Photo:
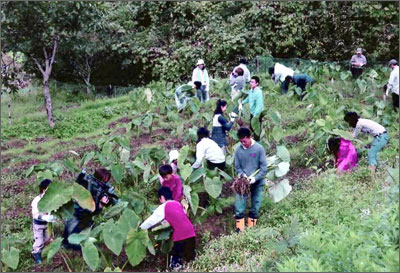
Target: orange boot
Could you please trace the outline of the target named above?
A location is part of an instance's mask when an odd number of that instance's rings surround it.
[[[247,227],[255,227],[256,225],[257,219],[255,219],[250,217],[248,218]]]
[[[244,218],[240,219],[236,219],[236,232],[242,232],[244,230],[245,222]]]

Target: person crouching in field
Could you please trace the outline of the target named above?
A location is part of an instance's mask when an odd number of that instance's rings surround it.
[[[285,85],[286,91],[284,92],[287,92],[289,87],[289,84],[292,83],[298,87],[301,88],[302,92],[300,96],[299,97],[300,100],[304,100],[303,99],[306,94],[306,86],[308,83],[311,87],[313,84],[313,78],[306,74],[295,74],[292,76],[287,76],[285,79]]]
[[[172,199],[172,195],[171,190],[167,187],[160,187],[158,191],[158,195],[161,205],[154,211],[152,215],[143,222],[140,226],[141,229],[148,229],[165,220],[170,224],[173,230],[172,239],[174,243],[171,254],[170,267],[175,270],[179,270],[183,265],[183,261],[189,261],[195,258],[195,240],[196,236],[194,228],[191,222],[185,213],[184,209],[180,203]]]
[[[374,175],[377,164],[378,157],[378,153],[387,145],[389,138],[387,131],[383,126],[374,121],[368,119],[364,119],[360,118],[356,112],[349,112],[345,114],[344,120],[352,127],[355,128],[353,132],[353,138],[357,137],[360,131],[365,133],[370,134],[374,137],[371,147],[368,151],[369,170],[371,170],[371,174]]]
[[[56,222],[56,217],[48,213],[43,213],[39,212],[38,207],[39,202],[42,198],[51,182],[48,178],[40,182],[39,187],[40,195],[35,197],[31,204],[32,209],[33,225],[34,241],[32,253],[35,263],[40,264],[42,263],[42,259],[41,254],[45,244],[51,241],[51,238],[47,228],[47,222]]]
[[[328,141],[328,149],[333,155],[335,159],[335,166],[337,169],[337,173],[339,174],[344,172],[349,171],[356,166],[358,161],[358,157],[356,149],[350,140],[347,140],[343,138],[335,137],[331,137]]]

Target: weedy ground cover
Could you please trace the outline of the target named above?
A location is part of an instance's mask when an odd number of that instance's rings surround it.
[[[389,200],[395,200],[387,190],[386,171],[398,165],[398,116],[392,112],[389,102],[382,103],[380,87],[389,74],[386,68],[368,69],[358,81],[351,81],[348,72],[329,65],[324,67],[310,66],[306,71],[317,80],[303,101],[298,100],[296,90],[291,88],[287,96],[281,96],[279,89],[266,75],[260,75],[265,107],[262,124],[254,124],[261,134],[261,142],[271,160],[269,179],[287,178],[294,189],[285,200],[275,203],[266,195],[263,202],[258,227],[240,234],[233,234],[232,193],[227,186],[234,176],[233,153],[238,141],[236,135],[237,124],[229,134],[228,141],[227,172],[210,172],[202,168],[193,172],[190,167],[194,160],[197,127],[204,126],[211,128],[212,115],[217,97],[228,100],[228,111],[232,111],[235,105],[229,101],[230,90],[224,79],[213,86],[210,102],[203,104],[191,99],[181,113],[175,111],[172,83],[156,82],[133,90],[129,94],[113,98],[93,99],[83,96],[74,96],[67,90],[52,89],[55,105],[56,129],[48,130],[45,113],[39,109],[42,102],[40,95],[30,94],[20,97],[13,108],[15,112],[11,126],[4,117],[2,108],[2,155],[2,224],[8,231],[2,233],[2,248],[8,270],[28,271],[36,268],[30,256],[30,249],[32,244],[30,203],[36,194],[37,181],[48,177],[69,188],[79,169],[85,167],[91,171],[100,166],[110,168],[116,189],[124,202],[119,206],[110,208],[96,218],[97,229],[82,234],[80,242],[93,259],[89,260],[59,249],[59,239],[47,249],[50,262],[39,269],[58,270],[165,270],[165,255],[171,247],[170,230],[141,232],[137,225],[157,206],[156,190],[158,186],[157,169],[172,148],[181,149],[180,168],[184,186],[184,193],[190,204],[190,216],[202,233],[198,235],[198,258],[188,266],[191,271],[252,271],[259,270],[308,271],[317,270],[340,271],[363,270],[391,270],[399,261],[392,255],[395,245],[394,215],[399,209]],[[332,158],[326,152],[327,139],[333,134],[347,136],[349,129],[343,121],[344,110],[355,110],[367,118],[372,118],[387,127],[391,140],[386,148],[381,152],[376,182],[369,181],[366,158],[368,139],[354,141],[360,156],[359,166],[353,174],[337,177],[333,172]],[[61,235],[63,223],[56,223],[53,230],[56,238]],[[245,108],[242,119],[249,125],[249,111]],[[73,196],[67,196],[58,206],[68,205]],[[382,226],[378,222],[378,215],[388,215]],[[364,247],[375,251],[368,260]],[[351,256],[350,250],[359,254],[363,263],[356,262],[358,256]],[[207,208],[202,204],[204,196],[209,196],[209,204]],[[288,156],[280,155],[283,146],[288,149]],[[340,252],[350,255],[350,260],[343,260]],[[132,246],[137,244],[141,247],[134,252]],[[114,233],[119,236],[109,236],[112,227]],[[11,257],[19,257],[17,265]],[[321,246],[314,245],[319,240]]]

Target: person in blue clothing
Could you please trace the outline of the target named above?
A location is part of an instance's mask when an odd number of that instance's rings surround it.
[[[298,87],[301,88],[302,92],[298,99],[302,100],[303,99],[305,95],[306,86],[308,83],[311,87],[313,83],[313,78],[306,74],[295,74],[292,76],[287,76],[285,79],[285,83],[286,93],[289,86],[289,84],[292,83]]]
[[[254,139],[259,142],[259,135],[256,135],[251,125],[251,121],[254,116],[259,116],[260,114],[264,109],[263,99],[263,95],[261,90],[259,86],[260,85],[260,81],[259,77],[255,76],[253,76],[250,81],[250,85],[251,89],[249,92],[248,96],[244,99],[242,103],[239,104],[239,110],[241,110],[243,106],[241,105],[248,103],[249,103],[250,109],[250,128],[253,133]]]
[[[235,118],[230,116],[230,120],[229,124],[226,118],[225,119],[224,112],[226,111],[227,107],[227,102],[224,100],[218,99],[216,108],[214,112],[212,132],[211,135],[211,139],[215,141],[218,145],[223,151],[225,155],[226,153],[227,139],[226,140],[227,131],[228,133],[231,129],[235,120]]]

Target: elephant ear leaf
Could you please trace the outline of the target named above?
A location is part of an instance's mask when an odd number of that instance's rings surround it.
[[[87,209],[93,212],[95,209],[95,203],[90,192],[82,186],[76,183],[74,183],[72,187],[73,189],[72,197],[82,208]]]
[[[73,186],[57,181],[53,181],[48,187],[45,193],[41,199],[38,204],[38,208],[40,212],[49,212],[53,211],[57,209],[71,200],[73,193]]]
[[[289,180],[285,179],[279,183],[269,188],[269,192],[270,196],[275,203],[280,201],[283,199],[291,192],[292,188],[289,183]]]

